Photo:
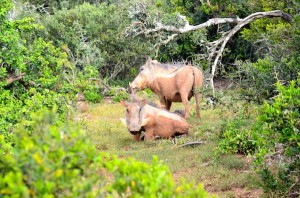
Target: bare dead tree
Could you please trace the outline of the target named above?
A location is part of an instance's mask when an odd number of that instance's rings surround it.
[[[165,45],[176,38],[178,35],[197,30],[209,27],[214,25],[227,24],[236,24],[232,29],[226,32],[222,33],[221,37],[217,41],[209,42],[207,47],[208,49],[208,55],[207,53],[208,60],[212,65],[210,77],[210,83],[212,88],[213,94],[215,93],[214,88],[214,83],[213,81],[216,69],[223,52],[227,43],[233,35],[239,31],[243,27],[251,22],[261,18],[265,18],[280,17],[286,21],[291,22],[292,20],[291,16],[279,10],[274,11],[264,12],[257,12],[250,15],[242,19],[238,17],[234,18],[214,18],[210,19],[204,23],[196,25],[190,25],[188,21],[184,15],[178,14],[178,18],[183,21],[183,26],[179,28],[172,26],[163,24],[158,21],[154,24],[154,28],[148,29],[143,22],[136,22],[131,24],[125,31],[125,35],[130,36],[128,35],[135,36],[142,35],[148,36],[155,33],[163,31],[173,33],[165,40],[163,40],[156,44],[157,47],[162,44]]]

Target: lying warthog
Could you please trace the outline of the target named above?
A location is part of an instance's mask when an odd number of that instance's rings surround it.
[[[193,95],[195,95],[196,101],[196,106],[197,116],[200,117],[200,102],[201,98],[199,89],[202,85],[203,81],[203,75],[201,71],[197,68],[190,65],[180,67],[175,65],[163,64],[155,60],[148,59],[146,63],[141,67],[138,75],[135,79],[129,86],[134,94],[137,90],[141,90],[147,88],[149,88],[158,95],[162,108],[170,110],[172,102],[183,102],[185,109],[185,118],[189,117],[190,106],[189,105],[189,101]]]
[[[134,139],[139,141],[142,133],[144,130],[145,134],[144,141],[155,139],[153,138],[159,136],[157,137],[165,138],[174,137],[179,135],[188,134],[189,126],[185,119],[181,116],[175,113],[172,113],[166,110],[158,108],[154,106],[147,104],[147,100],[142,100],[140,101],[135,99],[128,102],[121,101],[121,104],[126,107],[126,119],[122,121],[126,123],[126,125],[131,134],[134,135]]]

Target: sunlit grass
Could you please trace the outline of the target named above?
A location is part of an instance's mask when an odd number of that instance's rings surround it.
[[[152,161],[154,155],[158,156],[161,161],[168,166],[173,174],[175,182],[180,182],[180,178],[197,183],[204,183],[206,189],[211,192],[215,193],[222,197],[240,196],[240,193],[247,193],[256,187],[257,179],[254,171],[250,170],[249,160],[244,156],[231,155],[221,156],[216,156],[215,151],[220,131],[227,119],[232,118],[234,113],[221,106],[214,108],[207,106],[204,101],[202,102],[201,121],[196,117],[195,106],[195,100],[191,101],[191,112],[192,116],[188,119],[191,127],[189,136],[177,139],[177,145],[174,145],[171,140],[162,139],[150,142],[138,142],[134,141],[132,135],[128,132],[126,127],[121,123],[120,118],[125,118],[125,108],[119,103],[103,103],[91,105],[87,114],[83,125],[87,130],[89,138],[99,151],[104,151],[118,156],[121,158],[131,157],[149,163]],[[196,140],[205,142],[206,143],[196,147],[177,147],[183,143]],[[146,97],[157,103],[159,102],[155,96],[143,95],[143,92],[140,97]],[[184,108],[181,103],[175,103],[171,110],[180,109]]]

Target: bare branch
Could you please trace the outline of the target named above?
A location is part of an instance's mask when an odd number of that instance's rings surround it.
[[[21,80],[23,77],[23,76],[27,75],[24,73],[22,73],[18,75],[14,75],[10,76],[7,80],[6,78],[6,81],[8,85],[13,83],[14,82]]]
[[[150,29],[146,29],[145,25],[141,22],[136,22],[130,25],[125,31],[125,35],[127,35],[128,36],[132,34],[129,32],[134,32],[136,33],[132,36],[137,36],[141,34],[147,35],[153,33],[160,31],[164,31],[171,32],[179,34],[181,34],[212,26],[213,25],[221,24],[226,23],[237,23],[241,20],[238,18],[216,18],[210,19],[206,22],[195,26],[189,24],[189,23],[185,16],[178,14],[178,18],[179,18],[184,21],[184,26],[180,28],[168,25],[165,25],[159,22],[156,22],[155,27],[156,28]],[[132,29],[137,27],[141,30],[138,32]]]
[[[231,37],[243,27],[251,22],[260,18],[281,17],[285,20],[291,23],[291,19],[288,14],[284,13],[283,12],[279,10],[274,10],[276,11],[264,12],[260,12],[254,13],[243,19],[240,19],[238,24],[231,30],[222,35],[222,37],[216,41],[210,43],[211,48],[209,50],[209,61],[215,56],[212,67],[210,79],[212,90],[213,88],[213,95],[214,93],[214,85],[213,80],[217,65],[220,58],[221,57],[227,43]]]
[[[89,78],[89,80],[96,81],[98,82],[106,88],[109,89],[111,89],[111,87],[104,82],[103,81],[102,79],[96,78]]]

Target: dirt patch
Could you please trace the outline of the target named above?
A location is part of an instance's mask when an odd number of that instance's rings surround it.
[[[180,170],[174,173],[173,174],[173,179],[176,184],[180,182],[180,180],[183,176],[184,175],[189,174],[193,174],[194,171],[193,168],[191,168],[184,170]]]
[[[103,101],[108,104],[112,104],[114,102],[112,97],[105,97],[104,96]]]
[[[247,190],[242,188],[233,188],[231,192],[233,193],[234,197],[239,198],[257,198],[262,196],[263,195],[263,191],[260,189],[251,189]]]
[[[234,187],[230,189],[222,191],[216,191],[212,185],[213,184],[208,184],[204,186],[205,190],[210,193],[213,194],[217,195],[217,196],[222,198],[223,197],[227,197],[244,198],[258,198],[263,196],[263,190],[261,189],[250,189],[240,188]]]

